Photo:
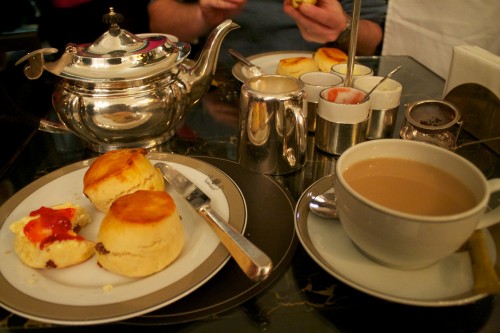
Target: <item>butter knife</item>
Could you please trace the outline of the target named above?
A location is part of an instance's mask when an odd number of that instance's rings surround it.
[[[164,178],[195,210],[195,211],[207,221],[218,236],[223,244],[246,275],[253,281],[261,281],[267,278],[271,272],[273,267],[271,259],[261,250],[242,235],[222,218],[211,206],[211,200],[207,195],[188,179],[173,167],[165,163],[159,162],[154,165],[162,172]]]

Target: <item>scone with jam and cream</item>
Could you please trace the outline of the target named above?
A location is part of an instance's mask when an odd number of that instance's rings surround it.
[[[94,253],[94,242],[85,239],[77,233],[84,227],[91,222],[89,214],[80,206],[68,203],[51,207],[42,207],[32,212],[27,216],[11,224],[10,229],[15,235],[14,250],[23,263],[33,268],[62,268],[82,263],[92,257]]]

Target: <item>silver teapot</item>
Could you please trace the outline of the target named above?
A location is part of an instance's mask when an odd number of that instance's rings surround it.
[[[135,35],[119,27],[122,17],[111,8],[105,18],[111,27],[92,44],[68,44],[62,56],[57,61],[45,61],[45,56],[56,53],[58,49],[44,48],[31,52],[17,61],[16,65],[27,60],[24,70],[25,76],[30,79],[38,79],[45,69],[58,77],[52,96],[52,103],[60,122],[53,122],[46,119],[40,119],[39,130],[54,133],[65,133],[72,132],[85,141],[90,149],[101,152],[117,149],[138,147],[149,148],[169,140],[175,133],[175,128],[183,118],[185,111],[199,101],[209,88],[215,72],[217,59],[222,41],[228,32],[240,26],[229,19],[223,22],[212,31],[196,63],[187,58],[191,50],[191,45],[183,42],[178,42],[175,36],[151,33]]]

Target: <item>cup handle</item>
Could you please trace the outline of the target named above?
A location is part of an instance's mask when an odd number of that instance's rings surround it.
[[[297,146],[300,150],[305,149],[305,144],[306,142],[304,138],[305,130],[306,130],[305,119],[302,114],[302,110],[300,107],[293,105],[286,107],[285,112],[291,112],[295,117],[295,130],[296,136]],[[294,167],[297,162],[296,154],[292,148],[288,148],[287,137],[288,130],[286,126],[287,122],[284,116],[283,127],[283,156],[291,167]]]
[[[481,229],[489,227],[495,224],[500,222],[500,205],[488,212],[483,215],[480,221],[476,227],[476,229]],[[495,178],[487,181],[488,190],[490,194],[496,192],[500,191],[500,178]]]

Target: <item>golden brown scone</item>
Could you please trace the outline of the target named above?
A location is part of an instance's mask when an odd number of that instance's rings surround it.
[[[184,246],[184,232],[175,203],[169,194],[164,191],[154,191],[140,190],[131,194],[125,195],[114,201],[104,218],[99,230],[96,245],[96,254],[100,265],[107,270],[122,275],[130,277],[143,277],[161,271],[176,259]]]
[[[95,244],[91,241],[85,239],[77,234],[80,229],[91,222],[90,216],[82,207],[68,203],[51,207],[42,207],[35,211],[31,212],[29,216],[24,217],[10,226],[10,230],[16,235],[14,243],[14,250],[24,264],[34,268],[63,268],[81,263],[93,256]]]
[[[83,179],[84,187],[84,193],[99,211],[107,212],[113,201],[122,196],[140,190],[152,190],[165,191],[165,184],[161,174],[146,157],[147,149],[136,148],[138,149],[123,149],[108,152],[98,157],[91,165],[85,174]]]
[[[280,59],[276,72],[276,74],[288,76],[298,78],[301,74],[309,72],[318,71],[318,66],[313,58],[307,57],[294,57],[288,58]]]
[[[290,0],[292,1],[292,5],[294,8],[298,8],[299,7],[301,3],[307,3],[313,5],[315,5],[317,2],[317,0]]]
[[[327,47],[322,47],[315,51],[313,55],[314,60],[318,65],[319,69],[324,72],[331,72],[331,67],[335,64],[346,62],[348,58],[347,54],[343,51],[337,48]]]

